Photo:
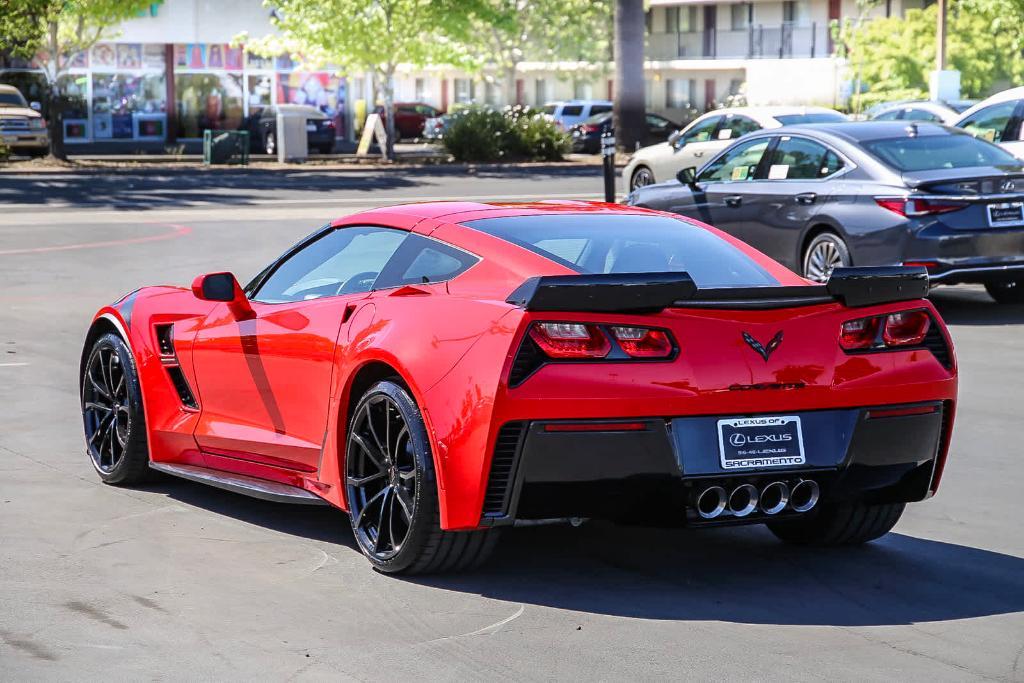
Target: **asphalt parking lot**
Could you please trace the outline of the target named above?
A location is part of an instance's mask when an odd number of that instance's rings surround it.
[[[198,273],[228,269],[245,279],[298,238],[336,216],[376,205],[423,198],[595,198],[601,187],[593,169],[567,171],[421,172],[370,177],[368,173],[57,175],[0,177],[0,680],[183,679],[493,679],[1024,680],[1024,469],[1020,413],[1024,387],[1024,307],[998,307],[977,287],[937,290],[933,299],[951,327],[961,368],[960,401],[950,460],[937,498],[911,507],[891,535],[865,548],[822,551],[785,547],[759,527],[705,531],[641,529],[594,523],[582,527],[517,529],[507,533],[491,564],[475,574],[404,579],[375,574],[357,550],[342,512],[277,505],[173,479],[135,491],[102,485],[84,453],[77,393],[78,361],[85,329],[96,308],[143,284],[188,283]]]

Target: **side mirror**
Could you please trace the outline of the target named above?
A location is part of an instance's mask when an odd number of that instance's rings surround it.
[[[33,101],[29,103],[29,107],[34,110],[38,112],[40,112],[42,109],[41,103],[37,101]]]
[[[193,294],[200,300],[218,302],[226,302],[234,314],[239,317],[251,317],[253,311],[245,294],[234,275],[229,272],[221,272],[198,276],[192,283]]]
[[[697,189],[696,174],[696,167],[686,167],[679,171],[676,176],[677,180],[681,183],[693,189]]]
[[[676,141],[680,138],[681,134],[681,130],[676,130],[668,136],[667,140],[670,144],[675,145]]]

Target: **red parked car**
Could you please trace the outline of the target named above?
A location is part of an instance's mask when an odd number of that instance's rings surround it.
[[[927,295],[927,273],[914,268],[837,268],[826,284],[813,284],[729,235],[691,219],[645,209],[583,202],[496,204],[453,202],[388,207],[339,219],[297,244],[242,287],[229,272],[199,276],[190,287],[144,287],[99,310],[87,334],[81,361],[81,398],[88,455],[102,481],[122,486],[140,482],[153,470],[284,503],[329,504],[348,512],[358,546],[375,567],[386,572],[448,571],[474,566],[486,557],[502,527],[524,521],[599,518],[656,524],[702,526],[763,523],[784,541],[852,545],[882,536],[896,524],[906,503],[926,499],[936,492],[946,459],[957,392],[957,371],[949,335]]]
[[[424,131],[424,125],[427,119],[440,116],[443,112],[427,104],[416,102],[397,102],[393,104],[395,112],[395,123],[398,139],[410,139],[423,137]],[[378,108],[378,113],[382,116],[382,120],[386,121],[386,115],[383,108]]]

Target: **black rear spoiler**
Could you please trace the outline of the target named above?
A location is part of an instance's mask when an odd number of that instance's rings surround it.
[[[622,313],[638,313],[658,311],[671,307],[766,309],[813,305],[838,301],[850,308],[925,298],[930,290],[926,268],[921,267],[883,266],[836,268],[825,285],[699,289],[687,273],[639,273],[556,276],[539,276],[528,279],[508,297],[507,302],[531,311],[568,311]]]

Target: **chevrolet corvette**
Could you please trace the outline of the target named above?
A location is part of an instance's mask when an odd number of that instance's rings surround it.
[[[958,389],[956,363],[947,329],[927,296],[929,279],[923,267],[836,268],[826,283],[811,283],[728,234],[691,219],[652,210],[587,202],[496,204],[453,202],[394,206],[348,216],[323,227],[288,250],[244,286],[226,271],[197,277],[191,287],[147,286],[98,311],[87,333],[81,360],[81,399],[88,456],[102,481],[131,486],[159,472],[278,502],[330,505],[348,512],[356,544],[376,569],[393,574],[462,570],[484,562],[503,526],[596,518],[662,526],[715,526],[762,523],[783,541],[807,544],[859,544],[878,538],[895,526],[906,505],[936,493],[947,456]]]

